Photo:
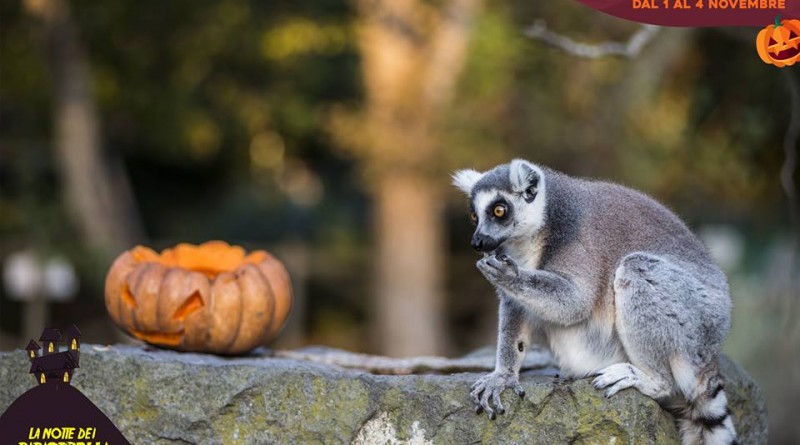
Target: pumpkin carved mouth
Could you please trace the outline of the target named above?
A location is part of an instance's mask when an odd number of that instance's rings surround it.
[[[772,55],[773,59],[780,60],[785,61],[783,60],[788,60],[793,58],[800,54],[800,49],[796,48],[791,48],[791,47],[782,50]]]
[[[131,329],[131,333],[137,338],[149,343],[175,347],[180,345],[184,332],[183,328],[175,333],[153,332],[148,332]],[[180,306],[172,316],[173,321],[182,322],[185,320],[186,316],[198,310],[201,310],[204,306],[201,295],[196,291]],[[131,297],[122,301],[127,304],[133,304],[135,307],[135,300]],[[129,290],[126,294],[130,295]]]
[[[218,241],[213,241],[200,245],[181,244],[158,253],[146,247],[138,246],[122,254],[116,259],[107,276],[105,295],[106,307],[112,319],[122,330],[139,339],[152,344],[181,350],[235,354],[245,352],[274,338],[285,323],[291,307],[292,297],[289,277],[282,263],[265,251],[257,251],[247,254],[243,248]]]

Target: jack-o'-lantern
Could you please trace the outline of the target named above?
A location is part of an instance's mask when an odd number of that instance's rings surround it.
[[[286,322],[292,303],[291,285],[288,273],[281,262],[265,251],[256,251],[246,254],[243,248],[220,241],[211,241],[200,245],[180,244],[159,254],[146,247],[138,246],[120,255],[114,262],[107,275],[105,286],[105,301],[107,310],[115,324],[130,335],[152,344],[179,350],[233,354],[244,353],[274,338]]]
[[[760,31],[756,39],[756,45],[759,56],[766,63],[773,64],[779,67],[794,65],[800,55],[800,20],[780,20],[777,16],[774,24],[769,25]]]

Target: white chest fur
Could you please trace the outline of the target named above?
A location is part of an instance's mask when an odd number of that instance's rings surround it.
[[[558,326],[545,326],[545,331],[552,351],[558,363],[563,377],[580,378],[591,375],[611,364],[624,362],[625,358],[621,344],[614,334],[588,320],[588,322],[568,327]]]
[[[541,264],[541,259],[544,248],[544,236],[540,234],[535,236],[532,241],[530,239],[518,241],[514,240],[507,241],[504,252],[512,258],[521,268],[529,270],[539,269]]]

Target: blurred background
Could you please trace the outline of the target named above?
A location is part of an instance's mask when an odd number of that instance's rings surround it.
[[[793,411],[800,402],[800,281],[798,277],[797,156],[800,127],[800,71],[762,64],[753,46],[757,29],[649,29],[595,12],[572,0],[530,2],[486,0],[390,0],[244,1],[178,0],[167,2],[60,0],[0,1],[0,349],[20,348],[47,323],[60,328],[75,322],[89,343],[127,342],[107,318],[103,302],[104,275],[114,257],[139,242],[160,249],[179,243],[221,239],[253,249],[265,247],[284,261],[292,274],[297,302],[289,324],[274,346],[282,348],[318,344],[396,356],[427,354],[459,355],[495,341],[496,298],[475,267],[465,198],[449,185],[449,173],[458,168],[486,169],[518,156],[576,175],[608,179],[643,190],[673,208],[702,236],[729,275],[735,305],[732,330],[725,349],[758,381],[768,400],[772,443],[794,443],[800,432]],[[575,43],[621,42],[615,54],[577,52]],[[641,48],[624,44],[638,34]]]

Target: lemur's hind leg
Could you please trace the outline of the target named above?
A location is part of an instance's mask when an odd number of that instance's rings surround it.
[[[673,394],[685,399],[685,408],[678,412],[683,444],[735,444],[735,434],[718,370],[718,355],[728,327],[728,306],[724,283],[716,287],[701,283],[687,266],[647,253],[633,253],[624,258],[616,272],[614,284],[615,295],[616,329],[631,364],[616,364],[603,369],[595,381],[596,386],[609,387],[610,395],[626,387],[635,387],[645,394],[665,404]]]
[[[597,388],[608,388],[605,395],[610,396],[625,388],[634,387],[644,394],[657,400],[667,399],[673,391],[674,387],[669,367],[670,351],[674,350],[673,337],[678,329],[670,326],[675,320],[666,314],[674,314],[675,310],[662,307],[670,304],[672,289],[662,283],[669,282],[670,268],[659,259],[643,254],[636,254],[625,257],[616,272],[614,281],[615,299],[615,327],[630,363],[615,364],[601,370],[594,383]]]

